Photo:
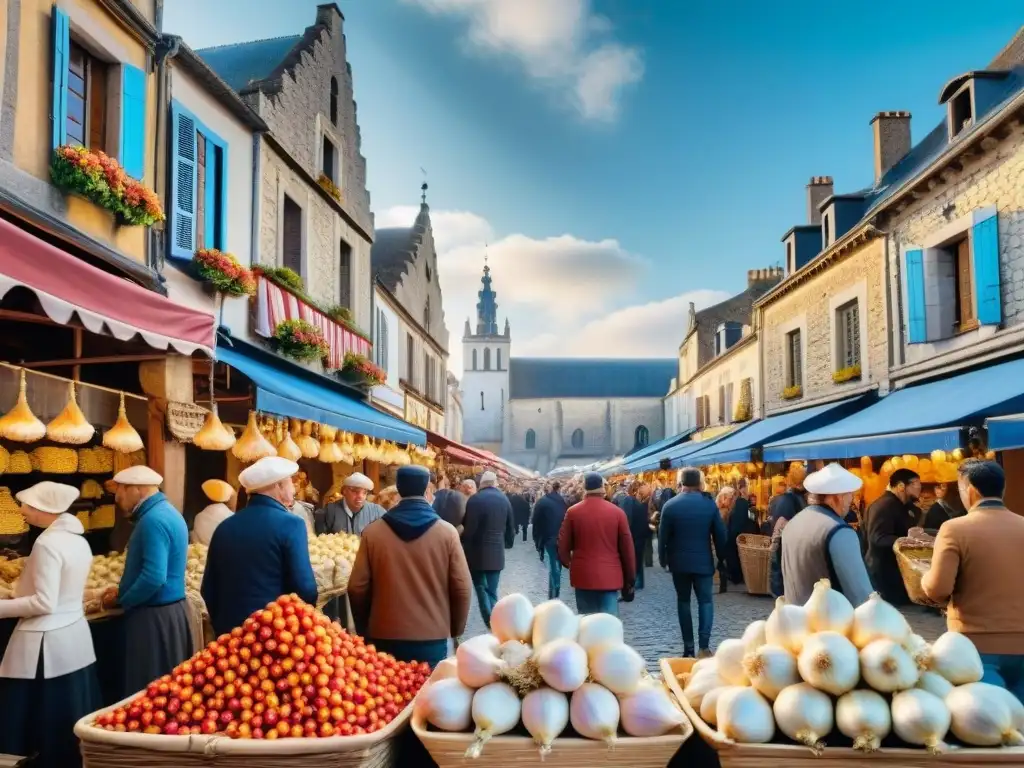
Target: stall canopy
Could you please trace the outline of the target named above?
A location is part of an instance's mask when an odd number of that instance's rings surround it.
[[[677,434],[640,449],[628,455],[616,466],[608,469],[615,470],[621,469],[625,473],[631,473],[638,471],[638,467],[649,457],[673,449],[689,439],[695,430],[691,429]]]
[[[683,465],[687,456],[715,444],[736,433],[730,432],[705,441],[691,442],[683,442],[676,446],[662,450],[643,459],[631,466],[631,470],[635,473],[656,470],[660,468],[662,460],[670,460],[670,467],[678,467]]]
[[[104,271],[36,237],[10,222],[0,218],[0,299],[16,287],[24,287],[35,295],[47,316],[56,323],[67,325],[76,317],[87,330],[99,334],[108,334],[124,342],[138,335],[152,347],[163,350],[170,348],[187,356],[199,350],[211,356],[215,338],[215,320],[213,315],[184,306],[125,279]]]
[[[427,431],[427,439],[430,444],[439,448],[452,459],[459,463],[470,465],[485,465],[490,463],[490,459],[472,448],[464,445],[432,431]]]
[[[424,431],[352,398],[333,386],[329,379],[276,358],[251,345],[234,339],[232,347],[221,345],[216,348],[216,359],[236,369],[250,379],[256,390],[255,409],[284,416],[317,422],[375,438],[418,445],[426,445],[426,435]]]
[[[988,432],[988,449],[993,450],[1009,450],[1024,447],[1024,414],[1016,414],[1011,416],[992,418],[985,421]]]
[[[767,445],[764,452],[765,461],[842,458],[927,453],[935,449],[952,450],[961,446],[961,429],[981,422],[985,417],[1015,414],[1024,410],[1024,360],[1016,360],[899,390],[867,408],[832,424]]]
[[[767,417],[751,424],[685,456],[686,462],[697,466],[751,462],[753,450],[773,441],[816,428],[825,423],[840,419],[864,407],[870,400],[864,395]]]

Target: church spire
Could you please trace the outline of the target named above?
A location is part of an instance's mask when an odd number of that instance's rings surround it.
[[[491,288],[492,280],[487,256],[485,252],[485,264],[482,279],[483,289],[477,293],[480,299],[477,305],[477,322],[476,335],[498,335],[496,294]]]

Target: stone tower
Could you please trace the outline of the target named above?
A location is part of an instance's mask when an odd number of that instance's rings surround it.
[[[466,320],[463,341],[463,439],[465,443],[497,453],[501,450],[505,412],[509,394],[510,327],[506,318],[503,332],[499,332],[497,310],[497,293],[493,290],[490,269],[485,260],[477,309],[475,328]]]

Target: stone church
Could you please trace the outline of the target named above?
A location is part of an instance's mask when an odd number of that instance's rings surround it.
[[[516,464],[543,473],[559,467],[584,465],[625,453],[665,437],[663,399],[677,370],[675,359],[512,358],[511,353],[511,329],[507,319],[499,332],[496,298],[489,267],[484,266],[475,329],[466,321],[463,340],[463,441],[469,445],[489,450]]]

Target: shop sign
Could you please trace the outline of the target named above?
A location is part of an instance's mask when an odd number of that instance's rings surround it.
[[[182,443],[189,443],[204,425],[207,414],[205,409],[193,403],[171,401],[167,402],[166,418],[167,428],[173,438]]]
[[[406,393],[405,404],[405,420],[409,423],[424,429],[429,429],[430,425],[429,421],[430,415],[428,408],[425,404],[412,398]]]

